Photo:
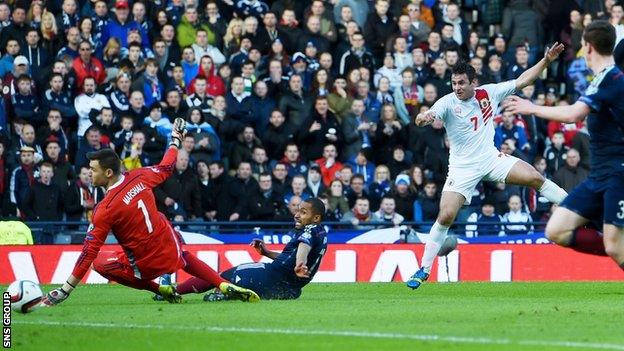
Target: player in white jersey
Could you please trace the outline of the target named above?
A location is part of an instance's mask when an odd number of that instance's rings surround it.
[[[464,204],[468,204],[475,187],[482,180],[528,186],[536,189],[551,202],[559,204],[568,194],[551,181],[546,179],[529,164],[517,158],[500,152],[494,145],[495,128],[493,118],[498,109],[499,104],[508,96],[533,83],[539,75],[564,49],[563,44],[556,44],[547,51],[543,59],[520,75],[516,80],[476,87],[476,73],[473,67],[466,63],[458,63],[453,69],[451,80],[453,92],[442,97],[426,112],[417,116],[415,121],[418,126],[426,126],[438,118],[444,122],[450,144],[450,152],[448,176],[443,188],[439,212],[426,243],[420,269],[407,281],[407,286],[415,290],[428,279],[433,261],[445,240],[450,226],[452,225],[458,212]]]

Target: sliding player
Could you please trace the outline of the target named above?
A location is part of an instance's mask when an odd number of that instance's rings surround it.
[[[170,146],[159,166],[145,167],[124,174],[120,173],[120,159],[112,149],[104,149],[87,154],[94,186],[103,186],[107,189],[104,199],[96,206],[93,216],[93,222],[88,231],[81,254],[72,273],[62,287],[53,290],[46,295],[42,301],[43,306],[52,306],[66,300],[93,264],[94,270],[108,279],[133,288],[148,290],[161,295],[166,300],[172,303],[181,302],[181,297],[171,285],[158,285],[152,280],[162,275],[174,272],[180,268],[197,279],[219,287],[228,298],[252,302],[259,301],[258,295],[253,291],[239,287],[222,278],[212,269],[190,253],[181,249],[181,243],[178,235],[164,215],[158,212],[152,189],[162,183],[172,174],[180,145],[185,133],[185,120],[177,118],[174,123]],[[123,250],[118,252],[99,252],[109,232],[114,234]]]
[[[555,211],[548,222],[546,229],[546,237],[558,244],[582,252],[603,256],[609,256],[624,270],[624,73],[615,65],[613,53],[616,36],[614,28],[608,21],[593,21],[584,31],[582,41],[585,57],[589,68],[594,72],[595,76],[584,94],[573,105],[552,107],[536,106],[529,101],[514,97],[505,104],[513,113],[530,114],[546,119],[566,123],[573,123],[583,120],[587,115],[587,124],[590,136],[591,169],[588,178],[572,190],[568,197]],[[602,232],[584,225],[602,223]]]
[[[311,198],[301,203],[294,217],[295,223],[295,229],[289,233],[293,237],[281,253],[268,250],[265,246],[263,241],[256,239],[250,244],[260,254],[274,260],[270,263],[252,263],[240,265],[223,272],[221,276],[241,286],[255,291],[263,299],[297,299],[301,294],[301,289],[311,281],[318,269],[327,246],[327,239],[325,230],[321,223],[325,210],[324,204],[318,198]],[[207,283],[203,280],[191,278],[176,287],[176,291],[181,294],[206,292],[216,285]],[[216,301],[225,299],[218,290],[217,292],[206,294],[205,301]]]
[[[482,180],[527,186],[536,189],[551,202],[559,204],[565,197],[567,193],[551,181],[546,179],[529,164],[512,156],[499,152],[494,145],[494,125],[493,118],[498,109],[499,104],[509,95],[531,84],[539,75],[564,49],[563,44],[555,44],[538,63],[521,74],[517,79],[497,84],[489,84],[476,88],[476,73],[473,67],[466,63],[459,63],[453,68],[451,82],[454,92],[446,95],[438,100],[428,112],[418,115],[415,121],[418,126],[430,124],[436,118],[444,121],[450,144],[450,153],[448,177],[443,188],[438,217],[431,229],[425,248],[420,268],[407,282],[408,287],[415,289],[428,279],[433,261],[446,238],[449,229],[462,205],[468,204],[477,183]]]

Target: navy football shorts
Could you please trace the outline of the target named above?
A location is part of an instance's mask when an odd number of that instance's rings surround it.
[[[299,297],[301,293],[300,289],[289,284],[286,280],[283,274],[275,269],[271,268],[270,264],[262,263],[247,263],[229,269],[221,273],[221,277],[241,287],[253,290],[263,299],[295,299]]]
[[[603,181],[598,181],[594,179],[588,178],[573,189],[561,204],[561,206],[570,210],[595,223],[602,223],[615,225],[619,227],[624,227],[624,177],[613,176]]]

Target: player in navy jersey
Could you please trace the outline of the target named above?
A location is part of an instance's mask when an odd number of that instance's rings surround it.
[[[614,58],[612,54],[616,36],[614,27],[606,21],[594,21],[585,30],[581,39],[588,66],[596,75],[583,96],[574,105],[553,107],[537,106],[528,101],[514,96],[507,101],[506,105],[513,113],[530,114],[550,120],[567,123],[574,123],[586,117],[590,138],[591,168],[589,177],[575,188],[553,214],[546,227],[546,237],[558,244],[582,252],[610,257],[624,270],[624,73],[615,66]],[[602,223],[602,232],[592,228],[599,227]]]
[[[259,254],[274,260],[270,263],[250,263],[237,266],[225,271],[220,274],[225,279],[230,280],[239,286],[254,290],[263,299],[297,299],[301,294],[301,289],[310,282],[318,270],[327,246],[327,239],[325,229],[320,223],[325,212],[325,207],[322,201],[316,198],[312,198],[302,202],[294,217],[295,229],[290,232],[292,239],[285,247],[281,253],[268,250],[262,240],[254,239],[251,244]],[[215,287],[202,280],[191,278],[178,286],[176,290],[179,294],[198,293],[207,291]],[[218,291],[207,294],[205,300],[209,301],[222,300],[223,296]]]

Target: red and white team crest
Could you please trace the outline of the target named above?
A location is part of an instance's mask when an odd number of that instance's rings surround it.
[[[479,101],[480,107],[483,110],[487,109],[490,105],[490,103],[489,99],[486,98]]]
[[[483,89],[476,89],[475,92],[475,96],[479,104],[482,113],[483,119],[484,126],[489,121],[493,114],[493,112],[487,91]]]
[[[457,116],[461,116],[461,107],[459,106],[455,106],[454,111],[455,115]]]

